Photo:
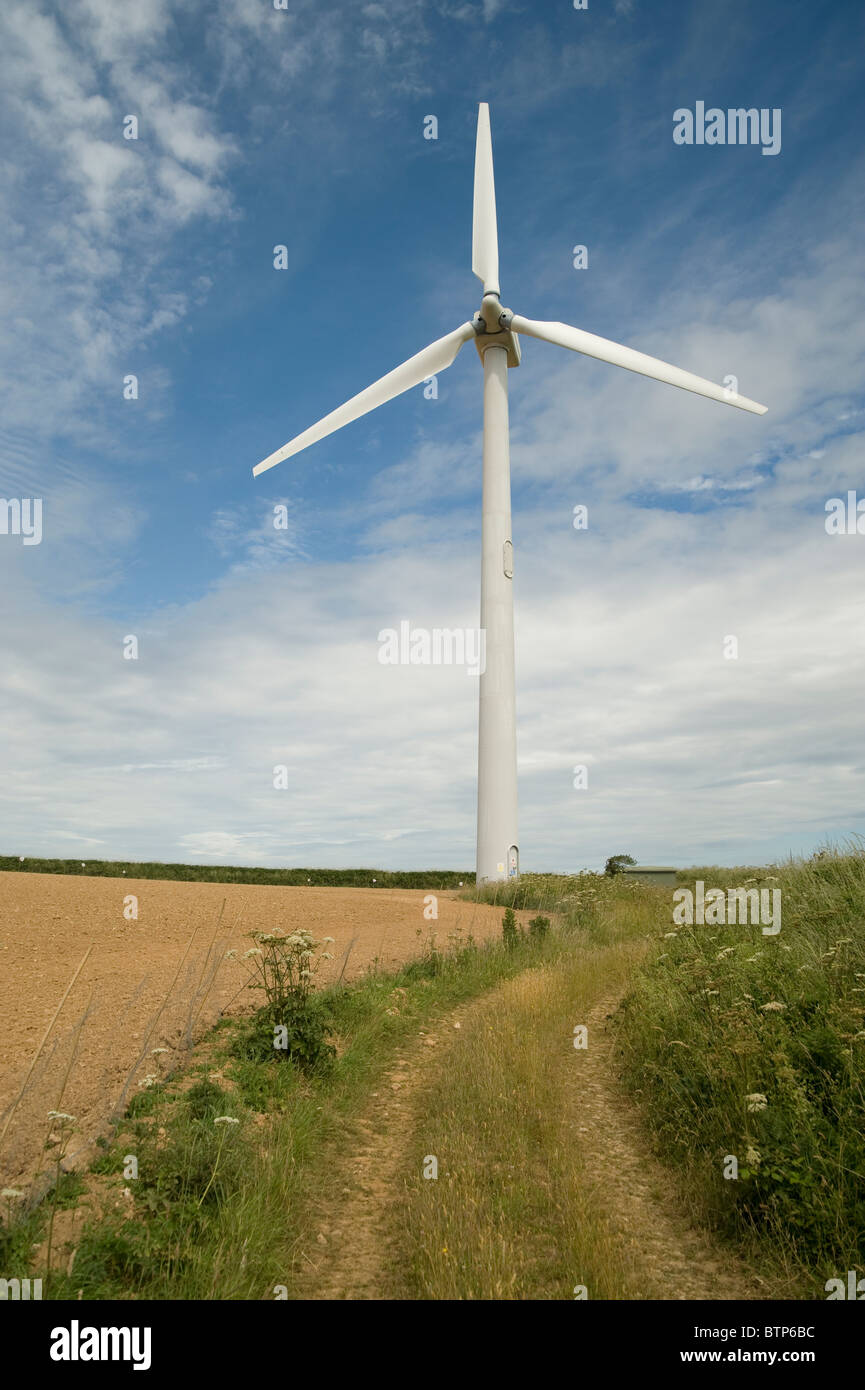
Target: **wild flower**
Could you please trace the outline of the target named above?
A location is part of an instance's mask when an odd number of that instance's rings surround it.
[[[761,1161],[761,1155],[757,1150],[749,1146],[746,1151],[745,1156],[745,1161],[749,1166],[754,1167],[758,1166]]]
[[[769,1104],[765,1095],[761,1093],[753,1093],[746,1096],[747,1110],[751,1113],[758,1113],[766,1109]]]
[[[235,1125],[239,1124],[239,1119],[231,1116],[214,1117],[214,1124],[230,1124]]]
[[[786,1006],[782,1001],[771,1001],[761,1006],[761,1012],[779,1012],[784,1010]]]
[[[77,1117],[67,1113],[54,1110],[50,1110],[47,1114],[47,1118],[56,1120],[62,1122],[75,1122]]]

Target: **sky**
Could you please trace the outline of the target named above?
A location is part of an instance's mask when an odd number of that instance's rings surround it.
[[[477,102],[489,101],[495,162],[503,304],[528,317],[560,320],[668,360],[770,406],[760,418],[528,338],[510,387],[521,868],[572,873],[623,852],[646,864],[755,863],[808,852],[865,830],[863,534],[828,534],[826,502],[864,493],[863,10],[855,3],[589,0],[587,7],[502,0],[214,1],[6,1],[0,12],[0,296],[0,499],[42,507],[39,542],[0,504],[0,854],[243,865],[470,869],[474,863],[478,679],[461,666],[383,665],[379,634],[388,628],[477,628],[479,617],[482,370],[471,343],[429,391],[420,386],[254,480],[252,465],[479,308],[482,288],[471,272],[471,206]],[[677,144],[674,113],[698,104],[780,112],[778,153],[753,144]]]

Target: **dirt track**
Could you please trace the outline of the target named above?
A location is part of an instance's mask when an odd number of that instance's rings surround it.
[[[438,893],[438,921],[424,920],[424,891],[231,885],[0,872],[0,1016],[4,1046],[0,1064],[0,1132],[50,1020],[88,947],[94,948],[62,1010],[11,1123],[0,1153],[0,1186],[32,1176],[47,1129],[47,1111],[57,1109],[77,1116],[72,1153],[92,1138],[125,1090],[131,1096],[146,1073],[159,1074],[181,1049],[187,1035],[200,1033],[225,1008],[241,1013],[259,998],[243,988],[246,973],[239,961],[223,960],[227,948],[249,948],[249,931],[306,927],[317,937],[334,937],[329,975],[336,976],[354,939],[344,977],[357,977],[377,958],[385,969],[418,954],[433,931],[441,948],[458,928],[480,940],[500,932],[502,911],[461,901],[448,893]],[[126,920],[123,914],[127,894],[138,898],[138,920]],[[169,1048],[168,1054],[151,1055],[157,1047]]]

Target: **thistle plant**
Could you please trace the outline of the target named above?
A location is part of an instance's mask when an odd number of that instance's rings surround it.
[[[514,950],[520,941],[520,933],[513,908],[507,907],[504,913],[502,927],[503,944],[507,950]]]

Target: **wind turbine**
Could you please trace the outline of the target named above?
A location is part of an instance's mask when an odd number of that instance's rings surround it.
[[[486,632],[486,666],[480,678],[478,759],[477,882],[516,879],[519,874],[513,606],[508,401],[507,370],[520,365],[519,335],[532,337],[609,363],[756,414],[764,414],[768,408],[703,378],[635,350],[556,321],[535,321],[514,313],[500,304],[497,222],[488,104],[479,104],[474,177],[472,271],[483,282],[482,306],[473,319],[431,344],[267,457],[252,470],[256,476],[450,366],[465,343],[474,340],[483,365],[483,431],[481,629]]]

